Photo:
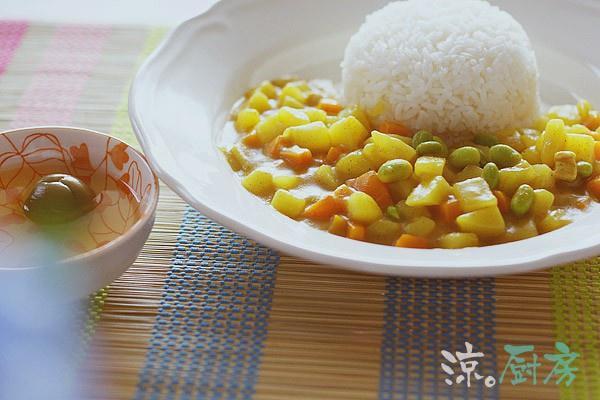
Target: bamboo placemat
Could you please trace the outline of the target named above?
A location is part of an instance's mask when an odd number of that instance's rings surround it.
[[[192,210],[163,184],[156,225],[138,260],[125,274],[104,291],[91,298],[87,332],[88,349],[85,367],[88,398],[105,399],[442,399],[450,398],[531,399],[600,399],[600,270],[597,259],[526,275],[470,280],[402,279],[360,275],[282,255],[231,232]],[[109,132],[135,144],[127,116],[127,89],[137,67],[160,40],[164,29],[32,24],[0,21],[0,129],[47,124],[68,124]],[[474,352],[484,352],[476,371],[483,376],[469,387],[442,370],[442,350],[465,352],[465,342],[472,343]],[[515,376],[509,368],[504,381],[489,388],[482,383],[489,375],[499,379],[510,358],[504,345],[534,345],[533,352],[524,353],[527,363],[538,354],[537,383],[527,374],[527,383],[510,384]],[[570,386],[555,383],[556,376],[544,383],[554,364],[542,356],[558,352],[554,343],[563,342],[580,355],[573,363],[576,377]]]

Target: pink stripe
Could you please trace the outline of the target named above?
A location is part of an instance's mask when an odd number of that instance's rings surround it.
[[[7,66],[10,62],[16,50],[19,46],[24,35],[29,25],[25,22],[18,22],[0,21],[0,75],[5,71]]]
[[[12,128],[37,125],[65,125],[70,123],[77,102],[102,54],[102,51],[110,32],[110,28],[104,27],[65,26],[57,28],[51,41],[46,49],[42,60],[28,87],[21,98],[15,117],[11,124]]]

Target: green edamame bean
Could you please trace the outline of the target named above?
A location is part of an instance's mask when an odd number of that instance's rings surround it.
[[[522,159],[521,154],[510,146],[502,144],[498,144],[491,147],[489,155],[490,161],[496,164],[500,168],[505,168],[512,167],[518,164]]]
[[[481,156],[479,150],[474,147],[468,146],[464,146],[453,151],[450,155],[448,159],[449,164],[456,169],[461,170],[468,165],[479,165],[480,160]]]
[[[438,136],[433,136],[433,141],[439,142],[442,147],[442,150],[440,156],[443,157],[447,157],[448,155],[448,148],[446,144],[443,140],[443,139]]]
[[[479,134],[474,137],[474,143],[482,146],[491,147],[499,143],[497,138],[493,135],[487,134]]]
[[[591,163],[584,161],[580,161],[577,163],[577,167],[578,175],[583,178],[586,178],[592,175],[593,171],[593,167]]]
[[[416,151],[419,156],[444,156],[444,149],[441,143],[436,141],[431,141],[423,142],[417,146]]]
[[[496,188],[499,182],[499,170],[496,164],[490,162],[484,166],[482,174],[482,178],[487,182],[489,186],[492,190]]]
[[[415,133],[412,139],[412,145],[415,149],[422,143],[433,140],[433,136],[430,132],[423,130],[422,130]]]
[[[378,179],[384,183],[392,183],[407,179],[411,176],[413,172],[413,168],[410,162],[402,159],[396,159],[385,162],[379,169],[377,173]]]
[[[395,207],[397,206],[389,206],[386,210],[386,216],[391,219],[395,221],[399,221],[400,219],[401,218],[397,208]]]
[[[534,199],[535,195],[533,188],[526,184],[522,184],[517,190],[513,196],[511,200],[510,205],[511,210],[514,214],[518,216],[522,216],[526,214],[530,209],[533,204]]]

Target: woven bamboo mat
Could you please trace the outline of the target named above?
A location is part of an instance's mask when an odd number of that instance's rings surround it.
[[[530,274],[493,279],[449,280],[399,279],[350,273],[279,254],[231,232],[192,210],[163,185],[156,225],[138,260],[120,279],[90,300],[89,346],[85,363],[86,391],[90,399],[390,399],[600,399],[600,270],[597,259]],[[41,25],[22,22],[0,22],[0,130],[38,124],[67,124],[96,129],[135,142],[127,117],[127,90],[135,70],[163,36],[163,29]],[[569,365],[577,368],[572,385],[557,384],[552,363],[542,355],[556,353],[555,342],[563,342],[580,355]],[[473,352],[482,352],[471,387],[455,381],[461,368],[444,359],[440,351],[465,352],[465,341],[473,344]],[[505,345],[533,345],[534,349],[523,354],[524,362],[531,362],[535,352],[538,358],[535,385],[531,368],[510,362]],[[454,367],[454,376],[441,370],[442,361]],[[491,375],[497,382],[489,388],[483,383]]]

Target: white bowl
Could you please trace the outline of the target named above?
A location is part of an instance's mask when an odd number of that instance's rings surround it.
[[[319,262],[364,272],[394,275],[432,277],[468,277],[515,273],[547,267],[600,254],[600,233],[595,222],[600,216],[600,207],[568,227],[529,240],[489,247],[458,250],[413,250],[382,246],[343,239],[298,223],[279,214],[261,200],[244,190],[217,148],[222,138],[222,130],[233,102],[250,86],[262,80],[290,73],[309,78],[340,79],[339,63],[347,40],[363,21],[366,14],[384,5],[387,1],[341,0],[248,0],[244,1],[222,0],[209,11],[186,22],[175,29],[142,67],[135,80],[130,95],[130,117],[137,135],[153,167],[164,181],[188,202],[209,217],[242,234],[286,253]],[[543,81],[543,99],[550,104],[574,102],[577,97],[584,97],[600,106],[600,54],[589,47],[598,36],[599,6],[591,2],[554,0],[502,0],[501,5],[518,19],[529,33],[536,47]]]
[[[107,177],[128,185],[139,200],[140,218],[135,222],[119,224],[107,221],[113,230],[122,229],[122,234],[102,245],[102,232],[98,233],[99,247],[49,265],[25,264],[19,265],[22,260],[15,260],[16,256],[1,256],[11,254],[11,246],[18,245],[18,237],[10,238],[7,232],[0,227],[0,280],[34,287],[33,282],[39,282],[48,292],[60,294],[68,299],[83,297],[104,287],[120,276],[136,259],[148,237],[154,222],[159,193],[158,180],[143,155],[119,140],[104,134],[86,129],[66,127],[32,127],[0,133],[0,168],[12,168],[9,164],[20,167],[19,174],[14,177],[7,186],[14,185],[15,181],[39,177],[42,170],[49,169],[44,174],[62,172],[88,179],[92,187],[106,187]],[[61,159],[59,163],[52,161],[52,166],[42,167],[46,161]],[[42,247],[36,246],[30,250],[37,252],[43,251]],[[0,211],[4,212],[7,208],[0,205]],[[7,236],[10,240],[3,240]]]

